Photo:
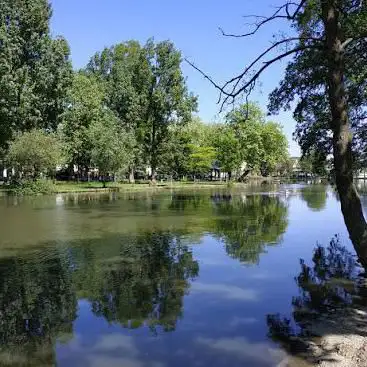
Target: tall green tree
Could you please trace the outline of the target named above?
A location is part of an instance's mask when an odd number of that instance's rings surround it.
[[[107,106],[113,110],[119,118],[122,124],[134,132],[137,145],[134,150],[136,158],[131,170],[142,161],[151,166],[152,172],[152,177],[154,181],[158,168],[162,163],[162,158],[170,135],[169,128],[172,124],[182,124],[188,122],[191,118],[191,113],[196,109],[196,99],[188,93],[185,81],[181,69],[181,55],[171,42],[165,41],[156,44],[151,39],[143,47],[136,41],[129,41],[104,50],[93,57],[87,67],[87,72],[97,75],[105,84]]]
[[[214,147],[208,146],[198,146],[193,144],[189,144],[190,153],[189,156],[189,162],[188,166],[190,173],[192,173],[195,178],[198,175],[204,175],[210,172],[211,168],[213,165],[216,156]]]
[[[259,171],[266,176],[275,171],[276,165],[285,160],[288,155],[288,141],[282,130],[280,125],[271,121],[267,121],[265,115],[257,105],[253,103],[247,103],[235,109],[227,115],[226,119],[227,123],[234,132],[238,142],[240,156],[237,161],[245,162],[248,170]]]
[[[91,159],[91,165],[98,168],[104,187],[106,186],[106,180],[108,175],[116,175],[119,171],[124,169],[126,171],[133,158],[131,148],[134,144],[134,136],[130,134],[120,126],[119,121],[114,115],[113,112],[105,111],[99,120],[93,121],[88,130],[88,140],[91,147],[90,153]]]
[[[326,152],[333,150],[335,179],[345,223],[361,263],[367,269],[367,224],[363,214],[362,205],[353,181],[353,172],[359,147],[365,156],[365,131],[366,90],[367,8],[367,4],[361,0],[298,0],[284,2],[274,13],[267,17],[261,16],[255,18],[254,28],[237,37],[247,37],[256,35],[257,31],[277,21],[288,21],[291,27],[292,35],[279,37],[238,75],[233,78],[222,87],[213,82],[221,91],[225,102],[231,100],[244,93],[248,95],[254,88],[260,76],[277,61],[292,57],[286,69],[285,77],[278,88],[270,95],[270,112],[275,112],[282,108],[291,109],[291,101],[296,101],[295,115],[298,121],[297,135],[306,139],[301,143],[303,149],[316,144]]]
[[[260,167],[261,172],[263,176],[267,176],[275,171],[278,164],[282,163],[286,161],[288,157],[288,141],[283,131],[281,126],[277,123],[269,121],[263,124],[261,132],[263,153],[262,154],[262,161]]]
[[[143,151],[144,133],[143,125],[146,118],[146,113],[149,90],[149,80],[151,73],[147,48],[140,45],[138,41],[131,40],[105,49],[101,52],[95,54],[91,59],[86,68],[87,73],[95,76],[104,84],[105,98],[106,104],[118,117],[123,127],[134,133],[136,145],[132,149],[134,158],[130,166],[130,180],[134,181],[134,171],[141,164],[143,159],[142,155]]]
[[[216,128],[215,134],[213,140],[213,145],[216,151],[216,158],[222,171],[227,172],[229,180],[230,180],[234,171],[239,171],[240,168],[243,162],[242,152],[239,139],[238,139],[234,130],[231,126],[223,125]]]
[[[61,37],[53,39],[50,33],[49,24],[52,12],[51,7],[47,0],[0,0],[0,132],[0,148],[5,149],[16,132],[30,130],[34,128],[42,128],[55,130],[60,121],[64,106],[64,97],[71,80],[72,70],[69,58],[69,48],[67,42]]]
[[[265,116],[259,107],[253,103],[249,103],[240,106],[229,113],[226,117],[226,121],[234,130],[239,143],[242,161],[245,162],[248,170],[259,170],[262,160],[263,153],[262,140],[262,126],[265,122]]]
[[[84,170],[88,169],[90,165],[91,155],[91,143],[89,133],[89,128],[92,123],[100,121],[104,114],[103,104],[105,95],[102,87],[98,80],[92,76],[88,76],[82,73],[75,73],[73,80],[72,85],[67,94],[67,100],[68,106],[63,116],[63,121],[60,127],[61,135],[64,140],[69,159],[69,165],[72,169],[75,164],[80,174]]]
[[[190,121],[192,112],[196,109],[197,102],[195,97],[188,93],[187,87],[181,69],[181,65],[182,59],[181,54],[174,46],[172,42],[166,41],[155,44],[150,40],[146,46],[148,53],[150,69],[148,96],[146,111],[146,116],[143,125],[144,143],[145,153],[152,170],[151,177],[154,182],[160,162],[164,146],[169,136],[169,126],[172,124],[184,124]]]

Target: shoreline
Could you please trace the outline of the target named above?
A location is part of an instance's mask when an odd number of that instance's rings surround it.
[[[87,183],[87,182],[80,183],[72,182],[58,182],[53,185],[51,192],[45,193],[24,194],[20,196],[35,196],[65,194],[88,193],[105,193],[118,192],[122,193],[127,192],[139,192],[160,190],[181,189],[209,189],[216,188],[223,189],[243,186],[247,184],[241,183],[213,182],[193,182],[185,183],[177,182],[169,183],[171,182],[158,183],[154,185],[147,183],[137,183],[133,184],[123,183],[117,183],[107,184],[107,187],[103,187],[102,183],[96,182]],[[7,195],[18,195],[9,187],[0,186],[0,196]]]
[[[154,185],[147,182],[140,182],[132,184],[128,183],[107,183],[107,187],[103,187],[102,182],[83,182],[57,181],[56,183],[52,183],[48,192],[21,193],[17,194],[14,188],[4,185],[0,186],[0,195],[15,195],[28,196],[49,195],[79,193],[91,193],[130,192],[137,192],[174,189],[214,189],[212,188],[225,189],[244,187],[253,185],[268,184],[278,184],[289,179],[284,178],[282,179],[275,177],[271,178],[267,177],[251,177],[245,182],[241,182],[233,181],[229,182],[223,181],[199,181],[195,182],[191,181],[187,182],[178,182],[172,181],[158,182]]]

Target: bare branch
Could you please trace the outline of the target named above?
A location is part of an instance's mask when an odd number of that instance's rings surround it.
[[[257,33],[261,27],[274,20],[279,19],[294,20],[303,6],[307,0],[303,0],[299,3],[291,2],[287,2],[287,3],[277,8],[277,9],[271,16],[267,17],[255,15],[250,15],[246,17],[253,17],[258,19],[262,19],[262,20],[253,24],[255,28],[250,32],[242,34],[231,34],[227,33],[221,28],[219,28],[223,36],[229,37],[240,38],[247,37],[253,35]],[[293,14],[290,13],[290,6],[295,6],[297,7]],[[284,10],[286,14],[280,14]]]
[[[209,76],[187,59],[184,60],[201,74],[206,79],[220,92],[217,104],[221,103],[220,111],[222,111],[225,104],[234,103],[235,98],[243,92],[247,101],[249,96],[255,87],[257,81],[262,73],[270,66],[274,63],[283,59],[295,53],[308,49],[319,49],[324,47],[322,38],[310,37],[291,37],[275,42],[270,46],[257,57],[238,75],[229,80],[221,86],[218,84]],[[262,27],[273,20],[280,19],[294,21],[308,0],[299,0],[299,2],[286,1],[287,3],[279,7],[271,16],[267,17],[254,15],[246,16],[256,18],[258,21],[253,24],[255,28],[250,32],[242,34],[227,34],[220,27],[220,30],[224,36],[239,38],[253,35]],[[264,62],[260,68],[252,74],[252,71],[259,62],[280,45],[292,44],[292,49],[284,52]],[[239,87],[240,83],[243,82],[246,77],[250,77],[243,85]],[[293,43],[297,41],[299,42],[297,47]],[[307,44],[303,41],[314,41]]]
[[[224,88],[228,85],[239,79],[241,79],[250,71],[252,67],[264,57],[271,51],[277,47],[283,44],[288,43],[295,41],[304,41],[308,40],[321,41],[321,39],[313,38],[309,38],[291,37],[293,38],[289,38],[276,42],[269,47],[263,52],[247,67],[244,70],[239,76],[233,78],[225,83],[223,87]],[[308,48],[318,48],[318,46],[316,45],[309,45]]]
[[[226,92],[222,87],[222,93],[228,97],[235,98],[241,93],[246,91],[249,88],[253,88],[253,83],[255,83],[261,74],[271,65],[276,62],[281,60],[286,57],[298,52],[303,51],[310,48],[310,46],[307,46],[303,45],[305,46],[300,46],[288,51],[281,54],[265,62],[263,66],[250,78],[250,80],[245,83],[241,88],[236,91],[232,89],[232,92]],[[239,76],[235,78],[234,79],[234,80],[238,79],[241,80],[246,75],[242,73],[240,74],[243,76]]]
[[[214,81],[210,76],[205,73],[199,68],[194,64],[186,58],[183,59],[192,67],[196,70],[206,79],[217,89],[221,92],[222,92],[222,87],[216,83]]]

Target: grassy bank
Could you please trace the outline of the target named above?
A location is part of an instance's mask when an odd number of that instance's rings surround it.
[[[124,182],[108,182],[105,188],[101,182],[86,182],[64,181],[59,181],[53,182],[49,180],[26,181],[18,185],[0,185],[0,194],[29,195],[40,195],[68,193],[108,192],[125,192],[148,191],[162,189],[197,189],[214,188],[241,187],[253,184],[259,184],[260,178],[251,178],[245,183],[218,181],[190,181],[186,182],[178,181],[166,181],[158,182],[154,185],[150,184],[149,181],[141,181],[131,184]],[[280,180],[267,178],[260,181],[264,182],[277,182]]]
[[[107,183],[106,187],[104,188],[102,183],[98,182],[56,182],[54,192],[57,193],[67,193],[90,192],[105,192],[116,191],[120,192],[129,191],[140,191],[160,189],[183,188],[197,188],[220,187],[226,187],[227,184],[224,182],[159,182],[155,185],[151,185],[147,182],[142,182],[134,184],[124,183],[114,183],[116,182]]]

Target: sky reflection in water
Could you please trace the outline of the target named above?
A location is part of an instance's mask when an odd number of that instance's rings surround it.
[[[281,314],[291,315],[294,310],[291,299],[300,293],[295,278],[300,272],[300,257],[310,263],[316,242],[327,245],[337,232],[344,247],[351,248],[334,191],[324,186],[283,185],[236,191],[187,191],[129,194],[63,196],[39,198],[3,198],[0,206],[2,242],[0,254],[0,341],[0,365],[57,366],[124,366],[128,367],[161,366],[274,366],[285,358],[286,350],[272,340],[269,329],[269,315]]]

